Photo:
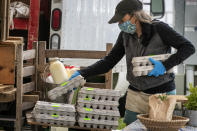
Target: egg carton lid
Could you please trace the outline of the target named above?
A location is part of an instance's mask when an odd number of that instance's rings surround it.
[[[54,114],[54,115],[43,114],[33,113],[33,117],[37,119],[50,120],[58,120],[65,121],[69,121],[73,122],[76,121],[75,117],[67,116],[62,116]]]
[[[120,115],[119,111],[104,110],[95,109],[89,108],[84,108],[78,107],[77,110],[79,113],[90,114],[95,114],[107,116],[115,116],[119,117]]]
[[[57,99],[57,98],[62,96],[63,95],[67,94],[68,93],[68,89],[63,89],[59,91],[54,91],[49,93],[48,91],[48,97],[51,98],[55,98],[51,100],[53,100]]]
[[[86,81],[85,81],[84,77],[83,77],[80,75],[76,77],[69,81],[65,82],[60,85],[63,87],[67,87],[75,83],[75,82],[79,82],[80,80],[80,85],[84,85]]]
[[[88,118],[84,118],[80,117],[78,120],[78,122],[82,123],[93,124],[106,125],[111,125],[115,126],[118,125],[118,121],[114,121],[104,120],[100,120]]]
[[[57,110],[47,109],[47,110],[44,108],[34,108],[35,113],[40,113],[47,114],[45,113],[54,114],[52,113],[60,114],[64,114],[73,115],[74,116],[76,112],[75,112],[68,110],[69,111],[65,110]]]
[[[85,87],[81,88],[82,89],[78,92],[80,93],[87,94],[91,94],[95,95],[93,94],[102,95],[112,96],[116,96],[120,97],[121,95],[121,91],[117,90],[105,89],[94,88],[88,87]]]
[[[35,108],[39,108],[37,109],[43,108],[41,109],[45,108],[46,110],[50,109],[49,110],[53,109],[62,110],[60,109],[65,110],[65,108],[67,112],[76,112],[75,107],[75,106],[70,104],[56,103],[41,101],[37,101],[36,106],[35,104]]]
[[[101,105],[105,105],[118,106],[119,105],[118,101],[110,101],[96,100],[89,98],[78,98],[78,101],[76,102],[81,103],[94,104]]]
[[[163,54],[159,55],[147,56],[133,57],[132,62],[132,63],[141,62],[145,62],[149,61],[149,58],[152,58],[156,60],[163,60],[168,59],[171,54]]]
[[[78,76],[76,77],[71,80],[64,83],[53,89],[49,91],[48,92],[48,96],[51,97],[56,97],[56,94],[60,94],[57,96],[61,95],[60,96],[63,94],[67,93],[68,92],[64,90],[73,90],[71,89],[75,88],[75,84],[76,82],[80,82],[79,86],[83,86],[85,83],[86,82],[82,76]]]

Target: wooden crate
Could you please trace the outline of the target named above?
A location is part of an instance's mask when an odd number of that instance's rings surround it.
[[[7,38],[9,39],[3,42],[0,42],[0,57],[1,55],[0,60],[0,84],[4,84],[13,85],[15,84],[15,68],[16,62],[15,64],[16,56],[16,49],[18,44],[22,44],[23,43],[22,39],[19,39],[19,38],[15,40],[13,37],[13,39],[11,38]]]
[[[0,0],[0,41],[4,41],[7,40],[9,33],[9,12],[10,0]]]
[[[0,42],[0,67],[2,67],[0,71],[0,102],[8,102],[16,100],[16,131],[21,131],[22,123],[22,113],[23,111],[34,107],[35,103],[35,102],[39,100],[39,92],[35,91],[37,90],[37,76],[38,54],[38,50],[37,52],[38,43],[34,41],[34,49],[30,50],[23,51],[23,38],[17,37],[9,37],[6,41]],[[31,78],[31,82],[26,83],[22,82],[25,77]],[[6,86],[5,84],[9,84],[8,83],[13,85],[13,87]],[[14,83],[16,86],[16,88],[14,88]],[[11,72],[9,71],[12,70]]]
[[[15,52],[16,48],[15,45],[2,45],[1,43],[0,48],[0,57],[1,55],[0,60],[0,83],[3,84],[14,84],[15,82]]]

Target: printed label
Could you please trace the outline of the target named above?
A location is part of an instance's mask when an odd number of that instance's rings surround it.
[[[91,120],[91,118],[84,118],[84,120]]]
[[[65,82],[62,84],[60,85],[63,86],[63,87],[68,84],[68,80],[67,82]]]
[[[53,104],[52,107],[60,107],[60,105],[58,104]]]
[[[90,98],[84,98],[84,100],[89,101],[93,100]]]
[[[60,116],[58,115],[54,115],[56,114],[50,116],[53,116],[51,117],[57,118]]]
[[[93,109],[89,108],[83,108],[87,111],[93,111]]]
[[[93,88],[88,88],[85,90],[89,91],[93,91],[95,89]]]

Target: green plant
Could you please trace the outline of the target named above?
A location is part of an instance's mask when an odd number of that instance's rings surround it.
[[[163,101],[167,99],[167,95],[159,95],[158,98],[159,98]]]
[[[123,118],[120,118],[118,121],[119,124],[117,129],[120,130],[125,128],[126,126],[127,125],[123,122]]]
[[[186,96],[188,99],[188,101],[183,105],[189,110],[197,110],[197,85],[195,88],[190,82],[189,87],[190,95]]]

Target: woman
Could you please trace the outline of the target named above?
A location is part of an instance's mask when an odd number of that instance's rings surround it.
[[[128,90],[126,100],[126,110],[124,120],[124,122],[128,125],[136,120],[136,115],[139,113],[148,113],[148,98],[151,94],[162,93],[172,94],[176,94],[174,79],[174,74],[172,73],[167,74],[165,72],[184,61],[187,58],[195,52],[195,49],[191,42],[176,32],[166,24],[162,22],[156,21],[152,21],[150,16],[142,10],[142,3],[137,0],[122,0],[116,7],[115,15],[113,17],[109,22],[110,24],[115,23],[119,23],[118,25],[121,31],[118,38],[116,43],[109,54],[105,57],[94,64],[84,69],[77,71],[72,75],[71,79],[79,75],[86,77],[106,73],[116,65],[121,59],[126,54],[127,72],[127,79],[130,84]],[[177,52],[169,57],[166,61],[163,62],[157,61],[151,58],[150,60],[154,65],[154,69],[146,76],[135,77],[132,73],[133,66],[131,63],[133,57],[142,56],[155,55],[162,54],[171,53],[171,47],[177,48]]]

